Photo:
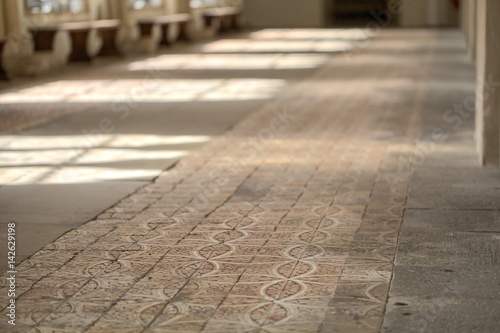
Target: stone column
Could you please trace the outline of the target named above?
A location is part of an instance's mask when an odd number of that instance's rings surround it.
[[[469,51],[469,55],[472,60],[475,61],[476,57],[476,52],[477,44],[476,46],[477,32],[476,20],[477,14],[477,2],[475,1],[468,1],[469,5],[468,6],[469,13],[468,18],[468,27],[465,28],[468,29]]]
[[[469,4],[469,0],[462,0],[461,3],[462,22],[461,23],[462,31],[467,47],[469,44],[468,36],[469,30]]]
[[[7,1],[2,1],[5,21],[5,29],[7,34],[11,33],[12,34],[19,34],[23,33],[24,27],[23,28],[22,18],[24,14],[23,11],[23,4],[22,0],[11,0]]]
[[[108,4],[109,8],[109,15],[111,19],[121,19],[120,14],[120,5],[117,0],[110,0]]]
[[[178,9],[178,1],[176,0],[164,0],[165,12],[165,14],[174,14],[179,12]]]
[[[127,0],[117,0],[116,4],[115,5],[117,17],[123,21],[128,22],[130,19],[130,9]]]
[[[4,9],[3,11],[4,2],[3,2],[1,3],[0,4],[0,37],[4,37],[6,36],[5,25],[6,18],[4,16]]]
[[[459,20],[458,25],[459,23],[459,27],[463,33],[464,26],[463,25],[464,20],[464,16],[463,3],[462,3],[459,8]]]
[[[177,11],[180,13],[190,13],[191,11],[190,5],[190,1],[188,0],[177,0]]]
[[[487,166],[500,166],[500,56],[500,41],[498,37],[500,34],[500,22],[498,19],[498,13],[500,13],[500,1],[496,0],[477,0],[477,15],[477,80],[476,123],[476,141],[481,163]]]

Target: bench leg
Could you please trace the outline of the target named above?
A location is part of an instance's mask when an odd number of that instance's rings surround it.
[[[57,32],[56,30],[50,31],[41,31],[33,30],[31,31],[33,38],[34,46],[34,50],[37,51],[51,51],[53,50],[54,38]]]
[[[151,23],[141,23],[139,24],[140,32],[141,37],[147,37],[152,35],[153,24]]]
[[[231,16],[231,24],[230,28],[236,31],[239,31],[240,29],[240,27],[238,23],[239,19],[239,15],[237,14]]]
[[[69,58],[69,61],[74,62],[89,62],[93,59],[88,55],[87,50],[88,40],[90,29],[85,30],[71,31],[70,33],[72,44],[72,51]]]
[[[4,43],[0,43],[0,80],[9,80],[7,74],[3,68],[3,53]]]
[[[211,28],[212,26],[212,17],[208,16],[204,16],[205,28]]]
[[[213,26],[213,22],[215,18],[216,17],[209,16],[205,16],[204,18],[205,24],[205,28],[211,29]],[[216,20],[219,24],[219,26],[217,32],[219,34],[224,32],[223,19],[222,17],[217,17]]]
[[[187,31],[188,22],[179,22],[179,33],[177,39],[177,41],[190,41]]]
[[[9,79],[6,72],[5,71],[2,67],[0,67],[0,80],[3,81],[8,81]],[[0,66],[2,66],[2,64],[0,64]]]
[[[162,27],[162,38],[160,44],[168,46],[172,44],[171,43],[169,39],[170,24],[168,23],[164,23],[166,24],[162,24],[161,29]]]
[[[227,17],[225,16],[218,18],[219,23],[219,27],[218,32],[219,34],[223,34],[223,33],[228,31],[228,29],[226,25],[227,19]]]
[[[99,31],[102,38],[103,44],[99,53],[97,54],[100,56],[120,56],[123,54],[117,49],[116,44],[116,37],[118,32],[118,28],[110,28],[108,29],[103,29]]]

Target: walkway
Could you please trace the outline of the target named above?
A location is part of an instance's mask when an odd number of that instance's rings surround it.
[[[470,113],[447,114],[452,105],[465,103],[474,90],[473,71],[457,31],[410,30],[404,31],[387,30],[349,53],[329,56],[328,62],[306,79],[285,88],[274,99],[221,135],[186,155],[171,169],[87,223],[63,235],[17,267],[17,326],[7,325],[7,282],[0,293],[3,320],[0,326],[10,332],[288,332],[377,332],[496,331],[500,314],[496,296],[500,291],[498,251],[500,247],[500,171],[477,167]]]

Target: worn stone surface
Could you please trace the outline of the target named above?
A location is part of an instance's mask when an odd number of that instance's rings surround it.
[[[421,318],[438,307],[420,307],[423,297],[448,284],[456,285],[471,284],[474,272],[485,272],[480,281],[493,287],[497,277],[488,263],[458,275],[460,266],[431,262],[435,254],[450,251],[449,262],[458,262],[464,245],[482,242],[484,246],[476,248],[478,255],[496,247],[495,233],[478,234],[482,231],[497,231],[495,204],[486,212],[465,214],[454,231],[453,213],[414,209],[405,211],[408,198],[425,197],[426,182],[436,182],[415,157],[429,125],[421,118],[455,99],[464,88],[458,83],[445,103],[435,97],[449,81],[467,80],[472,67],[463,66],[457,73],[441,71],[447,55],[465,51],[457,31],[412,30],[408,31],[386,31],[352,52],[328,57],[328,62],[307,79],[288,88],[225,133],[180,160],[175,167],[162,173],[157,179],[82,226],[67,233],[19,265],[18,322],[13,332],[303,332],[362,332],[403,331],[408,317]],[[485,329],[497,321],[491,299],[478,297],[465,302],[466,293],[441,301],[453,305],[457,298],[463,301],[460,306],[445,307],[428,326],[445,322],[448,315],[478,302],[490,308],[476,317]],[[446,241],[457,246],[440,248],[439,225],[426,226],[443,216],[443,237],[454,235]],[[495,190],[485,176],[477,175],[481,189]],[[397,303],[412,304],[412,315],[406,315]],[[0,305],[5,314],[8,298],[1,292]],[[473,321],[455,327],[476,328]],[[230,44],[226,41],[213,46],[222,49]],[[441,173],[453,183],[453,173]],[[467,218],[477,222],[468,230]],[[485,218],[488,222],[482,227],[476,220]],[[460,54],[449,61],[463,62]],[[427,236],[431,245],[420,246]],[[426,236],[416,237],[420,229]],[[452,196],[450,208],[456,207]]]
[[[496,300],[500,290],[500,272],[499,268],[500,232],[499,208],[500,200],[500,171],[494,168],[480,168],[473,141],[474,87],[465,85],[458,89],[449,89],[465,81],[474,82],[474,72],[460,53],[454,56],[436,55],[435,61],[451,58],[462,69],[450,75],[432,71],[430,80],[454,81],[454,84],[426,88],[422,114],[422,129],[418,138],[409,195],[401,229],[392,282],[382,332],[498,332],[500,319],[500,308]]]
[[[7,222],[16,222],[18,235],[17,262],[22,261],[62,235],[88,221],[155,178],[164,170],[173,166],[182,157],[222,133],[249,113],[258,109],[286,87],[307,76],[328,59],[326,54],[215,55],[200,54],[200,48],[210,41],[177,45],[151,57],[98,59],[91,64],[72,64],[56,75],[0,82],[0,133],[7,135],[0,137],[0,237],[5,237]],[[137,207],[126,206],[106,213],[108,218],[132,219]],[[0,273],[6,270],[6,251],[0,251]]]

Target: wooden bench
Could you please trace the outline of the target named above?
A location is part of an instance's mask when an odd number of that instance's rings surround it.
[[[4,46],[7,41],[7,39],[6,37],[2,37],[1,39],[0,37],[0,80],[8,80],[8,76],[3,67],[3,52]]]
[[[121,55],[120,51],[116,47],[116,36],[120,27],[120,20],[98,20],[96,21],[91,21],[68,23],[64,23],[52,26],[44,26],[31,29],[33,37],[35,51],[53,51],[55,34],[60,31],[65,31],[69,32],[71,38],[72,50],[68,60],[76,62],[81,61],[88,62],[92,61],[92,57],[87,53],[89,35],[92,29],[98,30],[103,40],[103,45],[99,53],[101,55]]]
[[[160,44],[165,45],[170,45],[171,43],[169,39],[169,31],[172,24],[179,24],[179,33],[175,41],[189,41],[190,39],[187,32],[187,25],[191,19],[191,14],[180,13],[182,14],[173,14],[169,15],[157,16],[151,18],[143,19],[138,20],[138,24],[140,28],[141,37],[151,37],[153,28],[156,25],[160,25],[162,31]]]
[[[234,7],[222,7],[216,8],[208,9],[203,12],[203,16],[205,23],[205,28],[211,28],[214,21],[219,21],[219,27],[218,32],[221,33],[231,30],[239,30],[240,28],[238,22],[239,18],[242,13],[241,9]]]

